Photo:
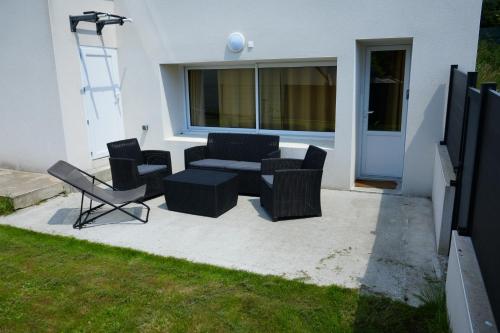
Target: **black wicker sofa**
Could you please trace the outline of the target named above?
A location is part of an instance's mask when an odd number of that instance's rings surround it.
[[[279,142],[279,136],[269,135],[245,134],[221,133],[209,133],[206,146],[197,146],[186,149],[184,153],[185,163],[185,168],[226,171],[237,173],[239,182],[238,191],[239,194],[258,196],[260,192],[261,161],[264,159],[280,157]]]

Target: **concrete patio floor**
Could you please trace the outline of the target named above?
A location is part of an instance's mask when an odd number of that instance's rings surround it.
[[[20,210],[11,215],[0,218],[0,223],[45,233],[64,235],[101,243],[132,248],[159,255],[186,259],[191,261],[250,271],[255,273],[277,275],[320,285],[333,284],[383,294],[415,305],[419,304],[418,293],[427,286],[429,279],[442,279],[442,268],[435,250],[432,222],[432,207],[429,199],[374,193],[322,190],[323,217],[272,222],[260,206],[258,198],[240,196],[237,206],[217,219],[196,216],[168,211],[162,197],[147,202],[151,207],[150,222],[146,224],[130,220],[127,215],[119,212],[110,214],[92,226],[79,230],[73,230],[72,225],[79,211],[80,194],[55,197],[40,205]],[[136,213],[141,211],[139,207],[131,207]]]

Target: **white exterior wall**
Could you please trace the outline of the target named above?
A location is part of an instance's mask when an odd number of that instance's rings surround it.
[[[386,0],[319,1],[281,0],[230,1],[98,0],[41,0],[28,2],[9,0],[0,4],[3,13],[10,13],[1,21],[2,49],[10,52],[0,52],[0,103],[2,140],[10,143],[0,151],[0,165],[31,170],[43,170],[57,159],[63,158],[84,168],[92,167],[82,98],[80,94],[81,82],[77,45],[118,47],[118,59],[122,84],[122,98],[126,137],[137,137],[144,147],[171,150],[175,170],[183,169],[183,149],[204,142],[203,135],[186,133],[185,115],[184,64],[242,63],[320,60],[337,60],[336,138],[311,140],[292,137],[281,137],[283,156],[303,157],[309,143],[319,145],[328,151],[323,182],[324,187],[350,189],[355,179],[357,140],[357,115],[363,55],[362,48],[372,42],[403,42],[412,44],[412,53],[403,190],[405,194],[430,195],[432,187],[433,146],[441,139],[443,124],[449,66],[457,62],[465,70],[474,70],[480,16],[481,0],[432,1]],[[134,23],[121,26],[106,26],[102,38],[95,35],[95,24],[80,23],[78,34],[70,33],[68,15],[79,14],[85,10],[112,12],[134,18]],[[256,43],[253,49],[234,54],[226,50],[226,36],[237,30]],[[149,125],[149,132],[141,129],[143,124]]]
[[[66,158],[66,152],[55,70],[54,53],[50,25],[48,5],[46,1],[10,0],[0,1],[0,12],[2,16],[0,24],[0,167],[4,167],[32,171],[44,170],[57,160]]]
[[[0,11],[3,17],[0,23],[0,136],[2,144],[0,151],[0,167],[42,172],[59,159],[64,159],[84,169],[92,168],[83,100],[80,90],[82,86],[78,45],[116,47],[115,26],[104,27],[102,38],[95,34],[95,24],[82,22],[78,26],[78,33],[71,33],[69,23],[69,15],[77,15],[87,10],[113,12],[114,1],[101,0],[43,0],[31,1],[8,0],[0,2]]]
[[[57,79],[60,100],[62,123],[64,130],[64,141],[67,147],[67,160],[83,169],[88,169],[93,167],[90,151],[88,132],[82,94],[81,95],[82,81],[79,51],[79,46],[92,46],[116,48],[116,26],[109,25],[104,27],[101,37],[95,34],[95,23],[80,22],[77,27],[77,33],[70,32],[69,15],[79,15],[84,11],[92,10],[113,13],[114,2],[103,0],[48,0],[53,44],[55,59]]]
[[[317,1],[284,0],[276,1],[169,1],[151,0],[139,2],[132,0],[115,0],[115,12],[134,18],[134,23],[117,29],[121,71],[128,70],[123,91],[124,102],[126,135],[141,138],[145,146],[171,150],[175,169],[183,166],[182,152],[185,147],[203,142],[198,136],[186,132],[184,119],[185,107],[181,65],[193,63],[202,64],[320,59],[337,59],[336,139],[306,141],[282,137],[284,156],[303,156],[308,143],[316,143],[328,150],[323,186],[327,187],[349,189],[354,183],[356,155],[357,92],[359,88],[359,45],[366,41],[394,38],[412,43],[412,56],[403,185],[403,193],[429,196],[432,190],[434,145],[442,138],[444,110],[450,64],[458,63],[465,70],[474,70],[477,46],[481,5],[481,0],[434,1],[430,0],[414,1],[389,0]],[[239,31],[256,44],[253,49],[234,54],[226,50],[226,38],[233,31]],[[144,133],[140,127],[142,123],[150,125],[150,132]]]

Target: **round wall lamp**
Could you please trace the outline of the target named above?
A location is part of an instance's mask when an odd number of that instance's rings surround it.
[[[240,52],[244,49],[245,45],[245,39],[244,35],[238,32],[234,32],[229,35],[227,42],[227,45],[230,51],[235,52],[235,53]]]

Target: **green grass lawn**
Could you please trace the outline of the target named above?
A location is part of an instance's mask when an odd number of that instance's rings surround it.
[[[488,82],[492,82],[497,83],[497,89],[500,89],[500,44],[494,41],[490,40],[480,40],[478,48],[476,69],[478,73],[478,86],[482,83]]]
[[[95,244],[70,238],[45,235],[0,225],[0,332],[66,331],[91,332],[311,332],[447,332],[446,316],[441,302],[431,302],[417,309],[379,296],[362,295],[357,291],[333,286],[321,287],[283,279],[192,263],[186,261],[149,255],[141,252]]]
[[[7,215],[13,212],[14,211],[14,207],[10,198],[0,196],[0,216],[5,215]]]

